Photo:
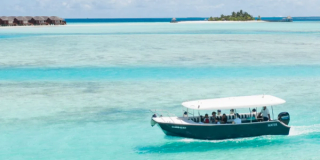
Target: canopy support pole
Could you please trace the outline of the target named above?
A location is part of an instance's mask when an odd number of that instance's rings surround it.
[[[193,120],[195,120],[194,117],[194,108],[193,111]]]
[[[250,123],[252,123],[252,119],[251,108],[249,108],[250,116]]]
[[[274,121],[274,117],[273,106],[271,106],[272,110],[272,118]]]

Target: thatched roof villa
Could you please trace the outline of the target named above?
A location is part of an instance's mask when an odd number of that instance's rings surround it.
[[[36,17],[28,16],[7,16],[0,16],[0,26],[16,26],[35,25],[65,25],[66,23],[67,22],[63,19],[59,17],[55,16],[34,16]]]
[[[15,18],[14,23],[15,23],[19,25],[28,25],[29,24],[29,20],[32,20],[27,18],[28,17],[21,16],[19,16]]]
[[[52,16],[48,18],[51,20],[52,24],[60,24],[64,22],[62,21],[66,21],[65,20],[59,17],[55,16]]]
[[[34,17],[33,17],[31,21],[34,23],[32,24],[39,25],[47,25],[44,17],[40,16],[36,16]]]

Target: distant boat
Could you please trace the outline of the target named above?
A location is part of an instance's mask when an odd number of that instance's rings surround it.
[[[283,18],[280,20],[265,20],[263,21],[272,22],[293,22],[293,18],[290,16],[285,17],[287,18]]]
[[[169,23],[177,23],[176,18],[172,18],[171,22]]]

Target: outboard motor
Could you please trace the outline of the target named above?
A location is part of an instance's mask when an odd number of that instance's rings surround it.
[[[152,127],[158,123],[152,119],[158,117],[156,116],[158,115],[154,114],[151,119],[151,123],[150,121]]]
[[[287,125],[288,125],[290,120],[290,116],[288,112],[281,112],[278,116],[278,120],[286,124]]]

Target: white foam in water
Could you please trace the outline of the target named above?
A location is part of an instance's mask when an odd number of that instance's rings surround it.
[[[289,136],[294,136],[307,134],[316,132],[320,132],[320,124],[313,124],[315,125],[305,126],[292,126],[290,130]]]
[[[265,138],[267,138],[267,136],[261,136],[259,137],[240,138],[232,139],[214,140],[201,140],[197,139],[185,138],[177,141],[189,143],[194,142],[200,142],[215,143],[233,142],[238,143],[238,142],[249,141],[260,139],[262,139],[262,137]]]

